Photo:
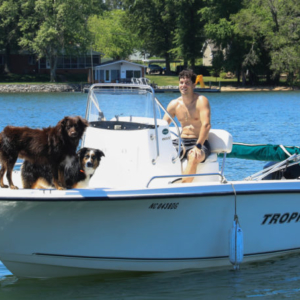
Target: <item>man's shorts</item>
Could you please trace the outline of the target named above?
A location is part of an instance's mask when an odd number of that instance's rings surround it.
[[[188,153],[190,150],[194,148],[197,142],[197,139],[185,138],[181,138],[183,145],[184,143],[185,151],[183,157],[181,157],[183,153],[184,150],[183,149],[181,144],[181,152],[180,154],[181,160],[187,159]],[[202,150],[203,150],[205,154],[205,158],[203,162],[205,161],[207,157],[211,154],[211,149],[209,144],[207,140],[206,140],[202,146]],[[174,140],[173,139],[173,144],[176,148],[178,151],[178,139]]]

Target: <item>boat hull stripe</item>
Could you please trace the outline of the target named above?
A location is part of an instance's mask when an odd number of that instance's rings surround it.
[[[215,259],[219,259],[228,258],[228,256],[201,257],[185,258],[145,258],[123,257],[110,257],[92,256],[70,255],[59,254],[41,253],[33,253],[32,255],[40,256],[57,257],[67,258],[88,259],[102,259],[109,260],[128,260],[149,261],[179,261],[198,260]],[[299,246],[298,248],[295,248],[280,250],[261,252],[254,253],[248,254],[244,254],[244,257],[250,257],[260,255],[264,255],[294,251],[300,250]]]
[[[85,201],[117,201],[140,200],[147,199],[154,200],[168,198],[168,199],[177,198],[186,198],[205,197],[226,196],[235,195],[230,191],[228,192],[215,192],[189,193],[167,194],[160,194],[130,195],[126,195],[118,196],[120,195],[102,196],[98,196],[92,197],[88,196],[76,197],[44,197],[40,198],[18,197],[1,197],[0,201],[22,201],[45,202],[56,202]],[[270,194],[295,194],[300,193],[300,189],[291,190],[274,190],[240,191],[236,191],[236,195],[247,195]]]

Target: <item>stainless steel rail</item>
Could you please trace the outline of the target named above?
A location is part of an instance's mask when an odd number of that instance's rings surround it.
[[[151,86],[142,84],[135,84],[129,83],[131,84],[113,83],[96,83],[98,84],[94,84],[90,87],[88,95],[88,100],[90,97],[94,99],[93,91],[98,88],[106,88],[104,87],[114,88],[114,90],[117,90],[121,88],[128,89],[132,89],[149,90],[152,94],[154,98],[153,105],[153,109],[155,129],[156,149],[156,157],[152,160],[152,164],[156,164],[157,159],[158,159],[160,154],[159,147],[157,119],[155,105],[155,101],[163,111],[164,113],[168,115],[171,120],[171,122],[175,125],[178,135],[179,143],[178,152],[176,157],[171,160],[174,164],[178,158],[179,159],[180,154],[181,150],[181,139],[180,134],[181,136],[180,130],[178,126],[175,121],[156,97],[154,97],[155,93],[153,88]],[[87,119],[87,117],[89,109],[89,101],[88,101],[85,115]],[[100,110],[99,106],[96,108]]]
[[[179,178],[192,177],[209,176],[217,176],[221,177],[221,183],[227,183],[227,181],[223,175],[219,173],[205,173],[201,174],[195,174],[181,175],[183,174],[177,175],[169,175],[153,176],[149,181],[146,186],[148,188],[150,184],[153,180],[160,179],[169,178],[173,178],[177,177]]]
[[[174,125],[175,125],[177,132],[177,136],[179,140],[178,147],[178,152],[176,157],[172,159],[172,162],[175,163],[178,158],[179,160],[181,149],[181,144],[182,142],[181,137],[181,133],[179,127],[175,121],[165,108],[163,106],[157,98],[155,98],[155,100],[163,111],[166,113],[171,120]]]
[[[261,180],[267,176],[268,175],[277,171],[282,170],[290,166],[292,166],[296,164],[299,164],[300,160],[300,155],[298,154],[293,154],[293,155],[286,159],[286,160],[279,162],[276,164],[262,170],[244,179],[245,180],[249,181],[254,180]]]

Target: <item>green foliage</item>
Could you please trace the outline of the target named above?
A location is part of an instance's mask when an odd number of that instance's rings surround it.
[[[205,22],[204,29],[206,38],[214,44],[216,49],[214,54],[213,61],[214,68],[217,73],[222,69],[238,74],[238,81],[240,77],[239,75],[242,71],[242,67],[243,55],[246,53],[244,41],[234,32],[235,24],[231,21],[231,16],[237,13],[242,7],[242,2],[239,0],[205,0],[205,6],[200,11],[201,17]]]
[[[58,0],[54,1],[46,0],[27,0],[22,2],[21,8],[22,10],[22,15],[20,19],[20,27],[22,32],[22,36],[20,40],[20,44],[23,48],[28,49],[37,54],[39,58],[45,57],[49,60],[51,69],[51,81],[55,81],[55,74],[58,56],[64,54],[72,54],[85,51],[91,44],[91,36],[86,26],[88,17],[93,13],[99,11],[101,1],[92,0]]]
[[[273,75],[279,79],[279,75],[284,72],[293,73],[299,71],[300,61],[299,43],[300,37],[300,24],[299,20],[300,10],[300,0],[255,0],[244,2],[244,8],[231,19],[235,22],[235,32],[240,36],[248,41],[248,53],[245,55],[244,64],[247,64],[247,60],[253,65],[260,63],[268,67],[273,71]]]
[[[10,65],[8,60],[11,50],[19,49],[18,48],[17,42],[20,35],[18,24],[19,20],[19,8],[20,6],[18,1],[14,0],[0,0],[0,49],[5,49],[5,71],[8,72],[10,71]]]
[[[173,0],[135,0],[134,2],[130,0],[123,1],[127,11],[127,28],[132,32],[136,33],[140,42],[140,50],[145,50],[153,55],[165,57],[166,63],[167,73],[170,69],[170,65],[169,63],[172,57],[170,51],[173,47],[174,33],[174,21],[176,18],[176,11]]]
[[[204,30],[204,23],[197,12],[203,7],[203,1],[195,0],[176,0],[174,2],[177,13],[176,20],[175,39],[174,37],[175,46],[172,52],[177,54],[177,57],[183,58],[186,63],[188,63],[191,68],[195,67],[196,60],[201,56],[201,52],[203,45],[205,41]]]
[[[286,73],[289,84],[294,84],[300,67],[300,0],[142,0],[30,0],[0,0],[0,48],[5,58],[4,72],[9,73],[9,54],[21,48],[36,54],[39,58],[46,57],[51,67],[51,81],[55,80],[57,57],[63,54],[73,55],[84,54],[92,48],[101,52],[107,57],[120,58],[125,59],[136,50],[149,53],[153,56],[166,58],[166,73],[171,75],[171,60],[175,58],[184,59],[184,64],[196,70],[204,44],[208,42],[214,45],[213,71],[217,73],[229,71],[237,75],[237,80],[248,78],[251,83],[259,83],[260,75],[266,76],[267,83],[279,83],[280,74]]]
[[[94,40],[93,49],[104,53],[104,57],[111,57],[115,59],[123,59],[127,58],[131,54],[132,54],[137,45],[137,39],[136,34],[129,32],[126,28],[124,24],[126,15],[125,11],[121,10],[114,10],[105,12],[100,16],[95,15],[89,18],[88,26],[90,31],[94,36]]]

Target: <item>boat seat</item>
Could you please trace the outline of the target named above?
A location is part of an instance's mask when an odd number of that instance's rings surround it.
[[[211,129],[209,133],[209,135],[208,140],[211,147],[211,151],[218,154],[223,153],[230,153],[232,150],[233,141],[232,136],[230,133],[224,130],[218,129]]]
[[[197,174],[216,173],[220,173],[218,159],[218,154],[225,153],[230,153],[232,149],[233,140],[231,134],[224,130],[218,129],[210,129],[208,140],[211,148],[211,153],[204,162],[200,163],[197,167]],[[220,181],[220,176],[199,176],[194,178],[193,182],[203,182],[216,181]],[[187,160],[182,160],[182,169],[184,170],[187,164]],[[171,126],[170,130],[176,134],[175,128]],[[172,139],[176,139],[176,136],[173,135]]]
[[[232,150],[233,141],[232,136],[230,133],[224,130],[218,129],[211,129],[209,133],[209,135],[208,140],[211,148],[212,156],[212,158],[207,158],[206,162],[207,161],[211,161],[209,160],[215,161],[216,155],[213,155],[214,153],[218,154],[223,153],[230,153]],[[173,140],[177,138],[177,134],[175,128],[176,127],[170,127],[170,131],[173,133],[172,138]]]

